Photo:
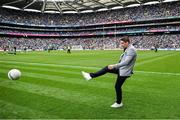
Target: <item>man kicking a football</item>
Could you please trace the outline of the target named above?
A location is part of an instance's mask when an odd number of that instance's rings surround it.
[[[122,55],[121,56],[121,60],[116,64],[106,66],[100,70],[94,73],[89,73],[82,71],[82,74],[84,78],[88,81],[92,79],[93,78],[103,75],[107,73],[113,73],[117,74],[117,78],[115,86],[116,96],[116,102],[110,107],[117,108],[121,107],[123,106],[122,99],[122,90],[121,88],[126,79],[130,77],[133,73],[133,70],[135,63],[137,55],[136,51],[133,45],[130,44],[130,42],[129,37],[126,36],[121,39],[121,46],[123,47],[124,51]]]

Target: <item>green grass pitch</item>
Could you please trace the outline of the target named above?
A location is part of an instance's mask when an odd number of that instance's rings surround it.
[[[123,51],[72,51],[72,54],[68,54],[64,51],[53,51],[51,52],[35,52],[17,53],[17,55],[4,54],[3,52],[0,52],[0,119],[11,118],[57,118],[94,119],[121,119],[134,118],[138,119],[141,118],[164,119],[168,118],[172,119],[176,119],[180,118],[180,51],[159,51],[156,53],[152,51],[138,51],[138,57],[135,68],[134,75],[126,81],[123,87],[123,101],[124,105],[123,108],[117,109],[110,108],[110,105],[114,103],[115,97],[114,85],[117,75],[109,74],[96,78],[91,81],[85,81],[81,75],[81,71],[94,72],[107,65],[117,63],[122,52]],[[8,79],[7,76],[8,71],[13,68],[17,68],[22,72],[22,76],[19,80],[13,81]]]

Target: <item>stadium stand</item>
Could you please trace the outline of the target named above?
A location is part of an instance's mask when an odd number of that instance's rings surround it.
[[[132,7],[115,10],[104,11],[92,13],[70,14],[47,14],[31,12],[20,11],[16,11],[4,8],[0,8],[0,49],[9,48],[15,46],[20,50],[26,48],[34,50],[47,50],[49,45],[53,46],[53,49],[57,50],[61,50],[67,45],[76,46],[81,45],[83,49],[89,49],[93,50],[100,49],[119,49],[119,41],[120,37],[125,35],[129,35],[132,41],[136,48],[143,49],[150,49],[156,44],[158,44],[159,48],[166,49],[180,49],[180,6],[180,1],[176,2],[164,3],[152,5],[145,5],[136,7]]]

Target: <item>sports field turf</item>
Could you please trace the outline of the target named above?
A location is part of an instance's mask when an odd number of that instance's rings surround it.
[[[123,108],[117,109],[110,108],[110,105],[114,102],[115,98],[114,84],[117,76],[112,74],[107,74],[91,81],[85,81],[81,75],[81,71],[92,72],[98,70],[106,65],[116,63],[119,59],[120,54],[123,51],[72,51],[72,54],[68,54],[63,51],[54,51],[50,52],[35,52],[19,53],[16,55],[5,54],[0,51],[0,119],[9,118],[74,118],[76,119],[81,118],[90,119],[94,118],[99,119],[132,118],[176,118],[180,118],[180,52],[176,51],[159,51],[155,53],[152,51],[138,51],[138,59],[135,68],[135,74],[129,79],[125,83],[123,87],[123,101],[124,105]],[[8,80],[7,73],[11,68],[16,68],[22,71],[22,77],[17,81]]]

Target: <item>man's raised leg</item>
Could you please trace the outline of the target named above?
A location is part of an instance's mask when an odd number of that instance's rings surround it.
[[[113,73],[118,74],[119,70],[118,72],[118,69],[114,69],[110,70],[109,71],[108,66],[105,66],[105,67],[98,71],[94,73],[89,73],[82,71],[82,74],[86,80],[91,80],[93,78],[101,76],[107,73]]]

